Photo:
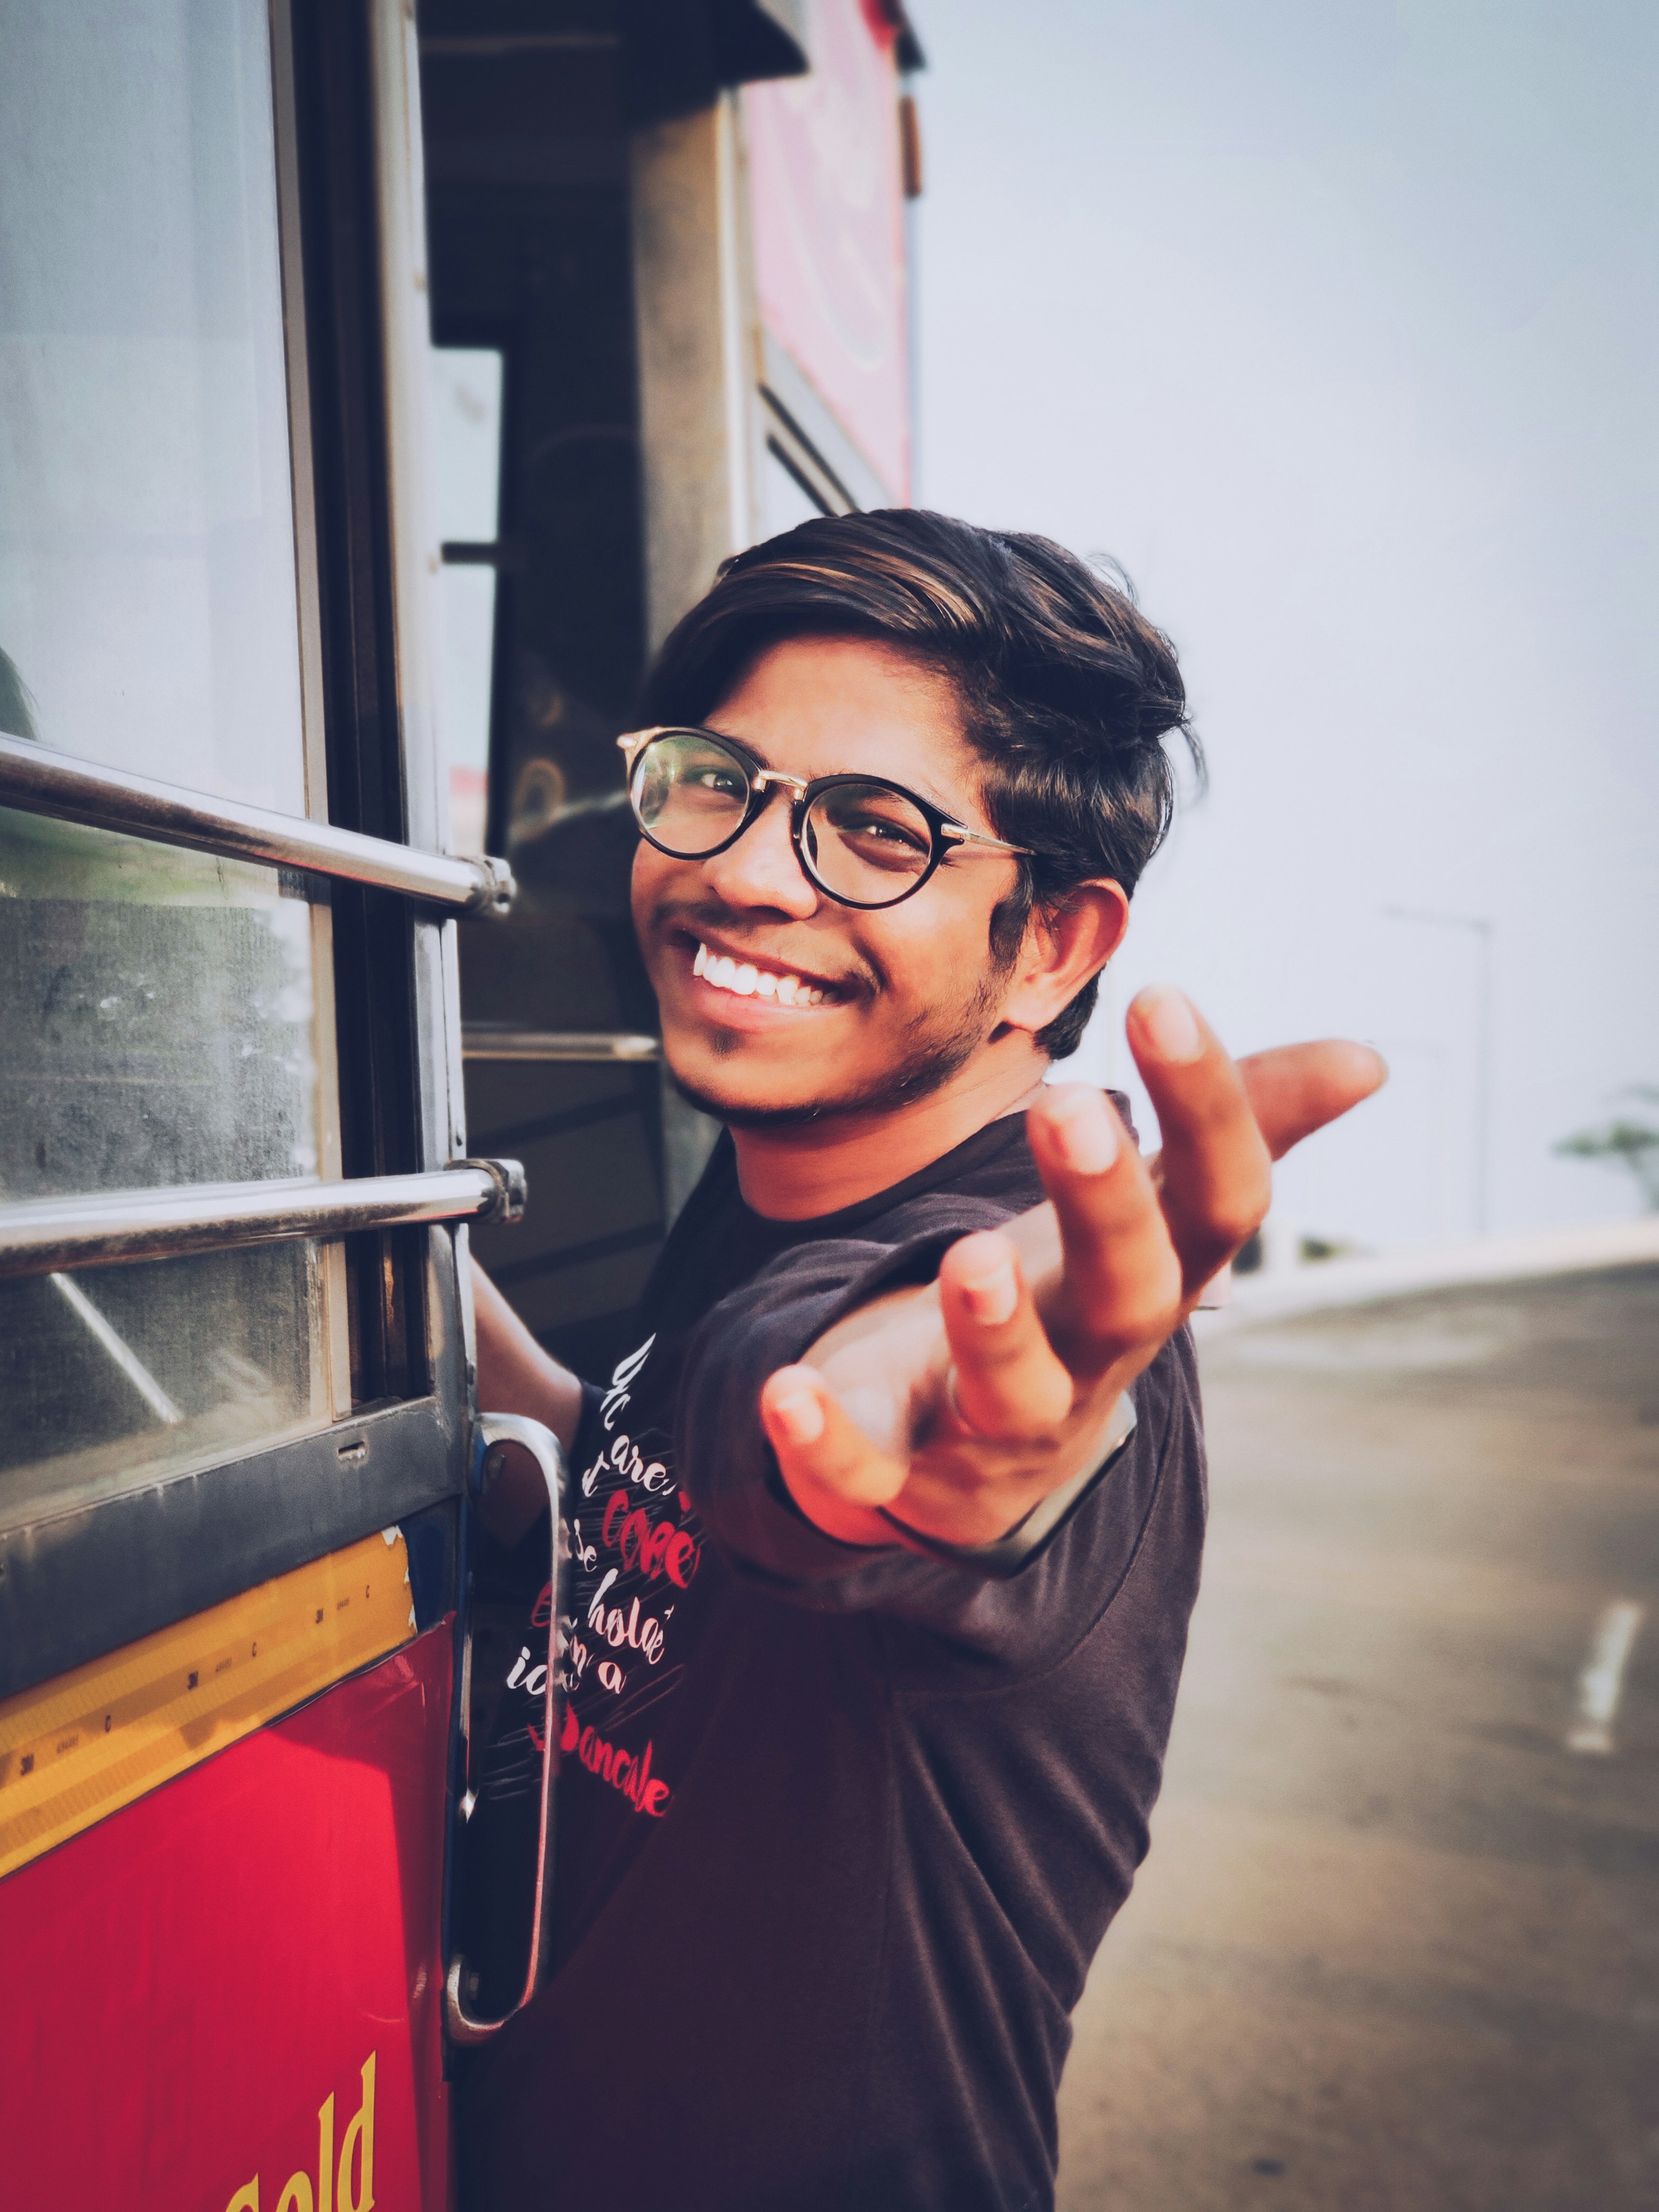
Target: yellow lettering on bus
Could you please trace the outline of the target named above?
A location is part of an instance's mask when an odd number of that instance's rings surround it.
[[[374,2105],[377,2054],[372,2051],[360,2069],[362,2098],[341,2140],[337,2163],[335,2154],[336,2097],[331,2091],[318,2111],[317,2183],[314,2189],[308,2172],[294,2172],[283,2186],[274,2212],[374,2212]],[[229,2200],[224,2212],[260,2212],[260,2184],[258,2173]]]
[[[372,2051],[362,2069],[362,2101],[343,2140],[339,2156],[336,2212],[373,2212],[374,2112],[376,2055]],[[357,2187],[352,2185],[354,2144],[359,2150]]]

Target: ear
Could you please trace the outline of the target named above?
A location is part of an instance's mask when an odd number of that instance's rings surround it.
[[[1045,1028],[1105,965],[1122,941],[1128,924],[1128,898],[1117,881],[1109,878],[1090,881],[1074,888],[1054,914],[1033,909],[999,1017],[1000,1024],[1034,1034]]]

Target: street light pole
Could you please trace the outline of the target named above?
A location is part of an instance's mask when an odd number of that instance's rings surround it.
[[[1382,910],[1386,917],[1410,923],[1457,928],[1474,933],[1479,951],[1475,1083],[1477,1142],[1476,1222],[1478,1234],[1486,1235],[1491,1228],[1495,1087],[1494,922],[1488,917],[1388,907]]]

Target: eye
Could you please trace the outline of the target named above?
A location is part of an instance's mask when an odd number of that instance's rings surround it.
[[[869,786],[842,786],[825,793],[818,812],[825,832],[839,851],[864,870],[913,877],[926,871],[933,851],[929,823],[902,795]]]
[[[927,837],[906,823],[877,813],[854,811],[843,818],[841,826],[843,835],[857,836],[862,841],[890,844],[909,853],[924,853],[930,848]]]

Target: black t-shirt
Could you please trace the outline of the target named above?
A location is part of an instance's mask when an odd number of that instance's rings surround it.
[[[465,2202],[477,2212],[604,2205],[617,2212],[1000,2212],[1053,2203],[1056,2088],[1087,1966],[1146,1850],[1200,1568],[1206,1501],[1200,1407],[1189,1337],[1181,1331],[1134,1386],[1139,1423],[1126,1451],[1024,1571],[998,1580],[968,1565],[841,1545],[802,1517],[779,1482],[756,1408],[761,1382],[878,1287],[931,1278],[947,1244],[1042,1200],[1020,1115],[993,1123],[920,1175],[860,1205],[805,1223],[765,1220],[744,1204],[726,1137],[666,1243],[641,1304],[636,1346],[589,1401],[571,1465],[571,1603],[560,1659],[568,1691],[559,1795],[556,1971],[549,1986],[482,2053],[464,2100]],[[519,1684],[501,1736],[503,1771],[538,1704]]]

